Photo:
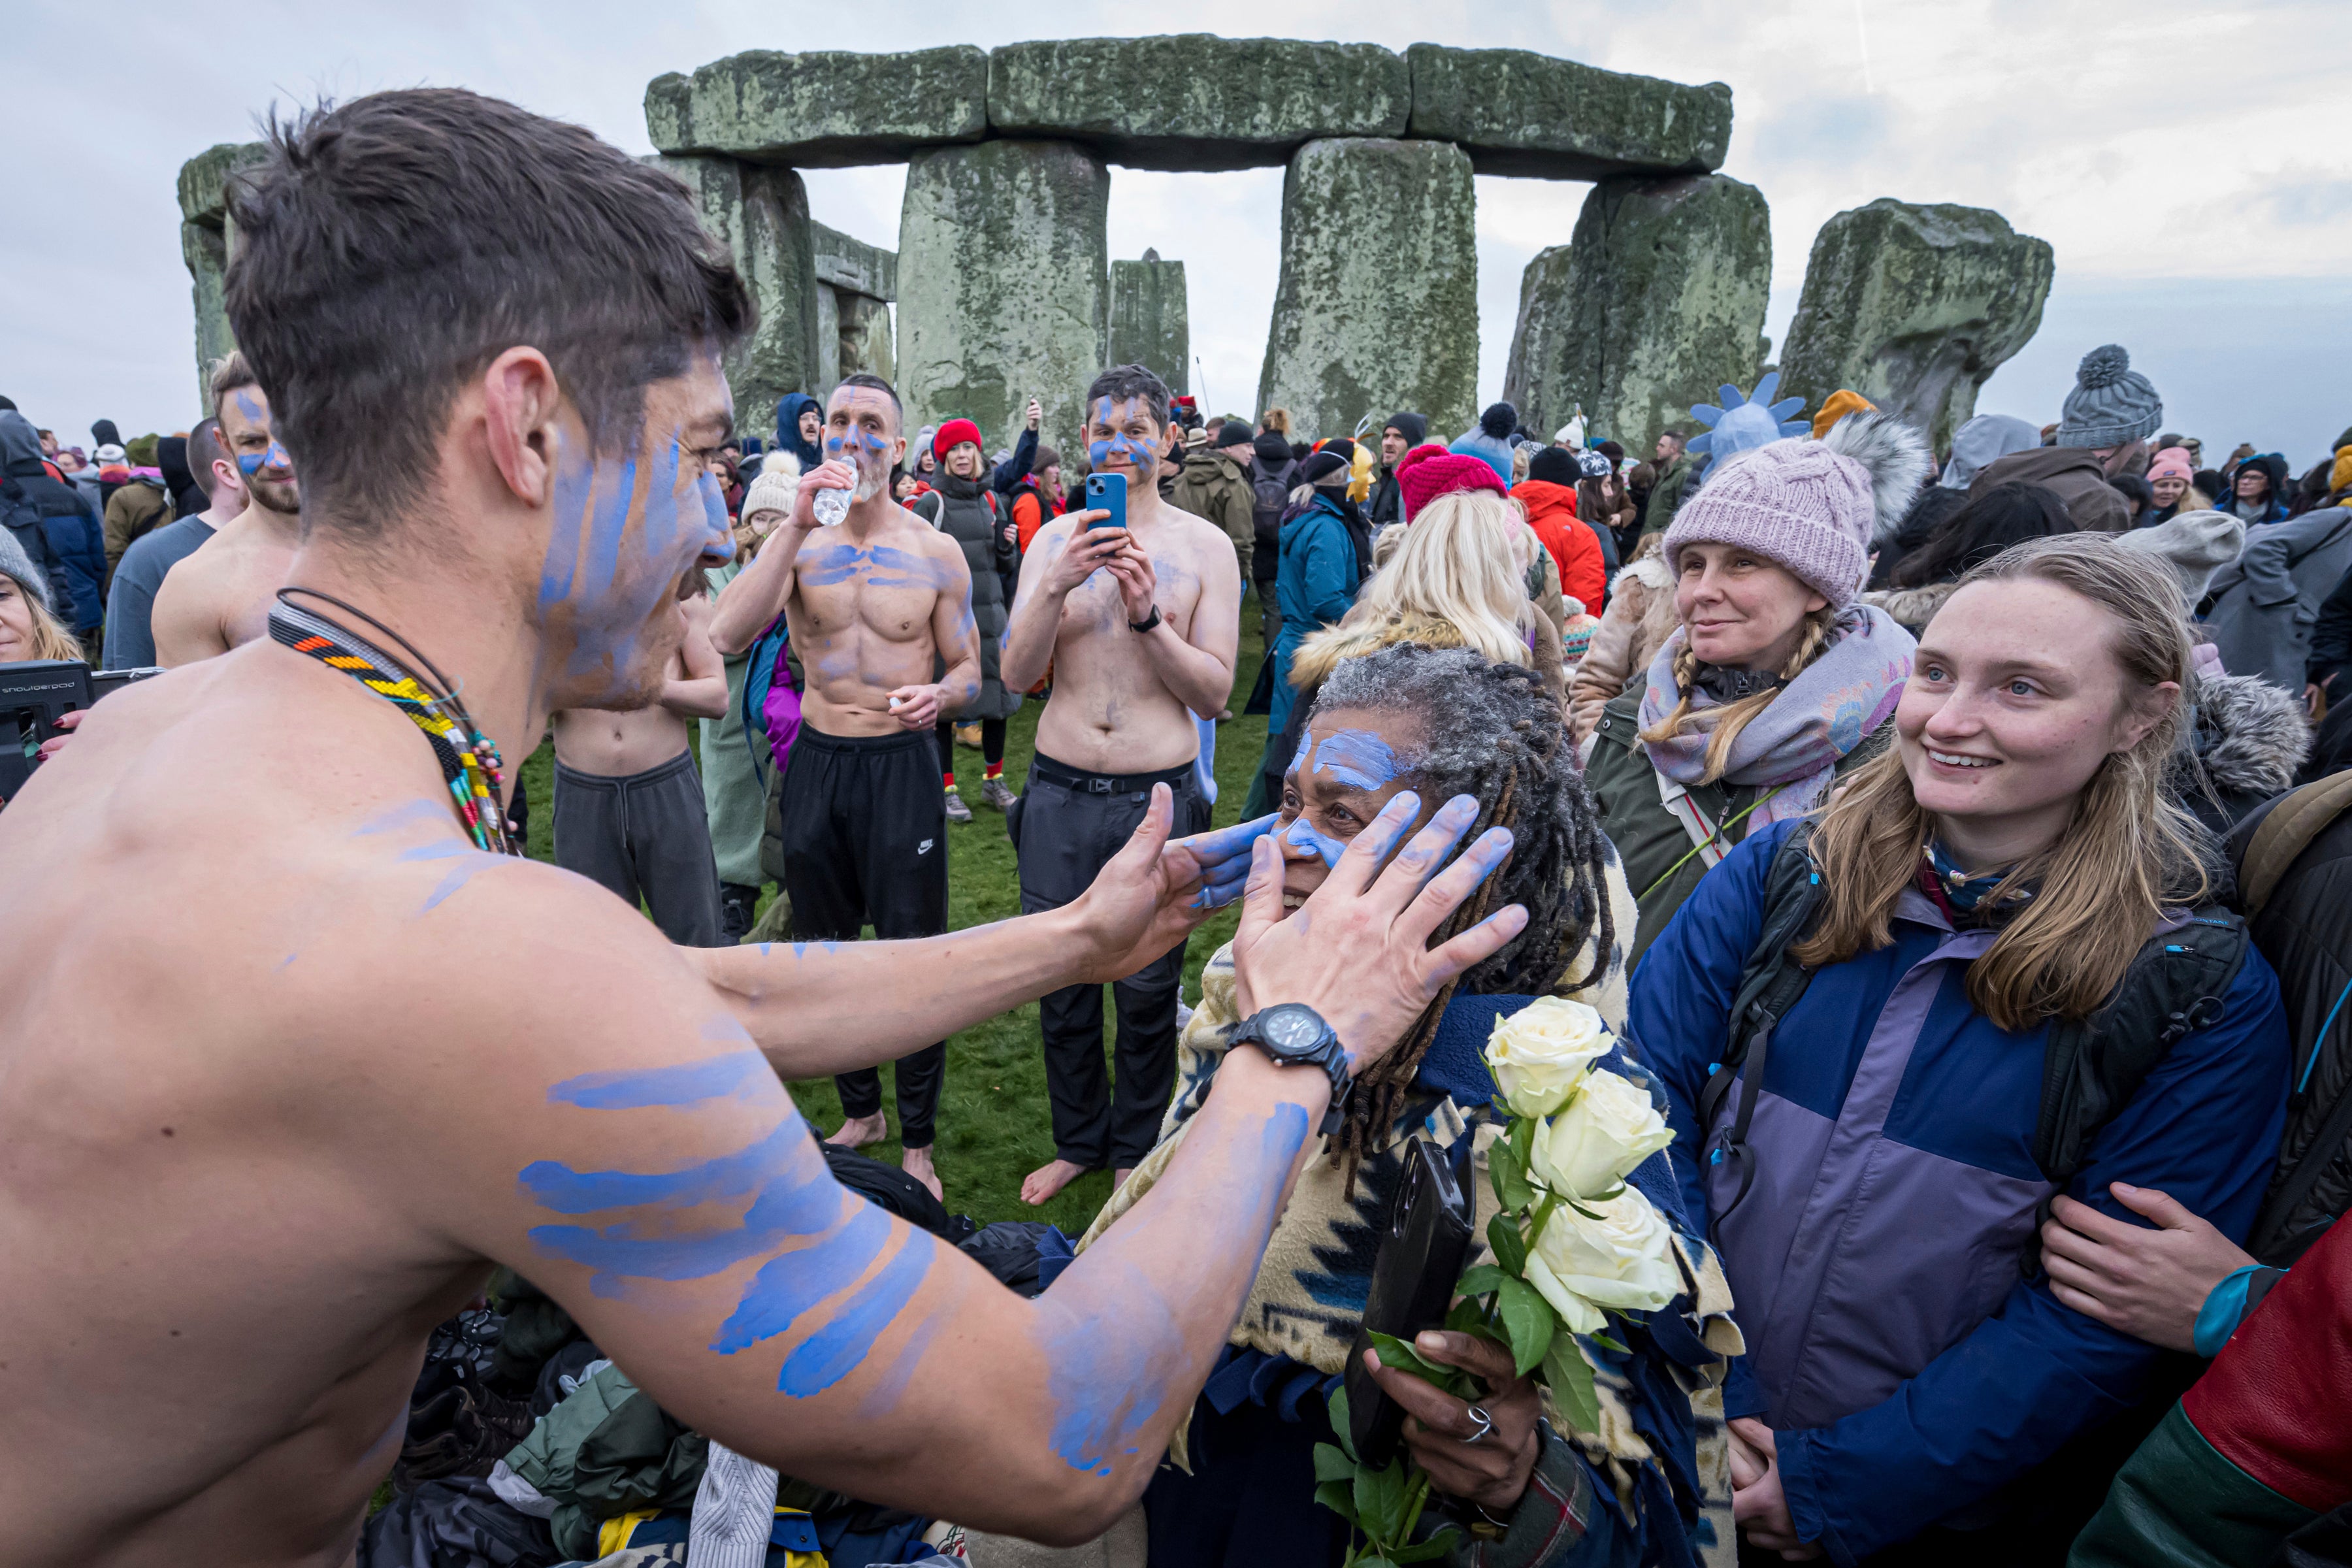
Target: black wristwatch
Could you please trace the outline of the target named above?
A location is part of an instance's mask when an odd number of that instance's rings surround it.
[[[1267,1007],[1227,1027],[1223,1034],[1228,1044],[1255,1044],[1279,1066],[1319,1066],[1329,1078],[1333,1093],[1319,1132],[1328,1137],[1339,1131],[1352,1083],[1347,1054],[1337,1034],[1311,1006],[1289,1002]]]
[[[1139,635],[1147,634],[1160,626],[1163,620],[1156,602],[1149,616],[1140,622],[1130,621],[1129,624],[1131,631]]]

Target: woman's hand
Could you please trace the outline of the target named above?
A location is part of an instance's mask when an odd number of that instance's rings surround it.
[[[38,751],[39,758],[45,762],[55,756],[65,745],[86,714],[87,710],[72,710],[59,714],[54,722],[54,728],[58,732],[41,742]]]
[[[1808,1561],[1821,1557],[1821,1548],[1799,1541],[1778,1472],[1776,1438],[1772,1430],[1753,1417],[1729,1420],[1735,1524],[1751,1547],[1776,1552],[1786,1561]]]
[[[1406,1412],[1402,1436],[1413,1462],[1429,1474],[1435,1490],[1469,1501],[1493,1516],[1505,1516],[1520,1501],[1539,1453],[1538,1403],[1532,1381],[1516,1375],[1510,1352],[1496,1343],[1463,1332],[1431,1331],[1416,1335],[1413,1349],[1430,1363],[1460,1368],[1481,1378],[1494,1392],[1473,1404],[1443,1392],[1420,1377],[1382,1367],[1375,1351],[1365,1352],[1366,1365],[1382,1390]],[[1475,1407],[1487,1416],[1487,1426],[1470,1414]]]
[[[2224,1277],[2256,1261],[2215,1228],[2160,1191],[2113,1183],[2109,1192],[2125,1206],[2154,1222],[2155,1229],[2110,1217],[2086,1204],[2060,1195],[2042,1230],[2043,1262],[2054,1296],[2064,1305],[2146,1342],[2179,1351],[2193,1351],[2195,1323],[2207,1298]]]

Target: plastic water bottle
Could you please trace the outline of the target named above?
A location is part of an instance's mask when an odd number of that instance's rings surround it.
[[[846,518],[852,503],[852,492],[846,489],[829,489],[817,491],[813,501],[813,511],[822,526],[836,526]]]

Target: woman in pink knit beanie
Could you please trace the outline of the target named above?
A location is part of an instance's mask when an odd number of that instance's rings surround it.
[[[1642,913],[1631,957],[1637,959],[1709,868],[1752,830],[1818,809],[1841,772],[1875,752],[1909,673],[1914,639],[1882,611],[1860,602],[1874,536],[1901,519],[1928,467],[1924,438],[1891,416],[1866,410],[1840,420],[1822,439],[1788,438],[1763,445],[1720,467],[1677,511],[1663,542],[1680,623],[1649,664],[1607,707],[1592,734],[1587,775],[1606,830],[1622,858]]]

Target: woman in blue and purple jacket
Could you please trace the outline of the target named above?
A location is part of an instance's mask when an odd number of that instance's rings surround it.
[[[2046,1177],[2035,1155],[2051,1024],[2095,1015],[2151,939],[2179,931],[2210,897],[2199,830],[2161,787],[2194,685],[2177,585],[2147,559],[2095,534],[2071,534],[2019,545],[1970,572],[1924,632],[1886,753],[1858,770],[1810,830],[1818,914],[1790,952],[1811,979],[1779,1025],[1726,1052],[1733,995],[1762,936],[1769,872],[1795,822],[1748,837],[1699,884],[1635,972],[1629,1029],[1666,1085],[1689,1208],[1706,1215],[1730,1279],[1747,1350],[1727,1384],[1737,1516],[1749,1550],[1855,1564],[2055,1561],[2107,1489],[2084,1436],[2144,1401],[2159,1352],[2060,1303],[2030,1249],[2039,1210],[2059,1191],[2129,1221],[2110,1184],[2161,1189],[2238,1240],[2253,1219],[2278,1145],[2289,1046],[2275,976],[2251,947],[2213,1005],[2190,1007],[2185,1033],[2091,1139],[2063,1187]]]

